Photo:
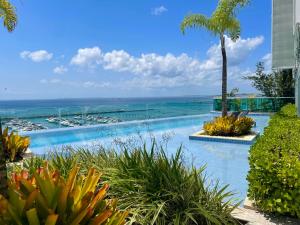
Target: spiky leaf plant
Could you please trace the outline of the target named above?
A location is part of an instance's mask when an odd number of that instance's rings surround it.
[[[145,145],[132,150],[125,149],[120,155],[117,160],[115,168],[109,174],[109,182],[112,184],[111,195],[120,197],[119,202],[119,206],[124,209],[128,209],[132,212],[129,223],[134,224],[153,225],[170,224],[168,225],[225,224],[235,224],[236,222],[230,214],[236,205],[232,200],[232,193],[227,191],[227,186],[221,188],[217,182],[213,185],[206,177],[204,173],[205,167],[198,169],[184,167],[181,148],[174,156],[167,156],[167,153],[162,149],[156,149],[155,142],[149,150]]]
[[[24,155],[28,148],[30,144],[30,138],[25,136],[21,136],[16,133],[15,131],[9,132],[7,127],[3,132],[2,137],[4,152],[6,156],[7,159],[12,162],[22,160]]]
[[[214,182],[205,176],[205,167],[197,169],[191,166],[187,167],[184,163],[181,147],[174,156],[166,154],[167,150],[160,145],[154,142],[149,148],[145,145],[137,146],[133,148],[124,145],[122,149],[117,150],[100,147],[98,149],[92,148],[68,148],[66,152],[52,154],[49,160],[49,164],[59,170],[66,174],[75,162],[79,162],[81,166],[81,173],[85,173],[90,167],[94,167],[103,172],[102,179],[110,184],[109,198],[118,198],[118,207],[123,210],[129,210],[127,225],[186,225],[235,224],[236,222],[230,214],[237,205],[233,198],[233,193],[227,191],[227,186],[221,187],[218,182]],[[35,162],[31,165],[35,166]]]
[[[99,225],[103,224],[108,225],[120,225],[125,223],[125,218],[128,212],[121,212],[116,209],[116,200],[106,200],[107,191],[109,187],[107,183],[100,187],[99,186],[100,175],[94,168],[90,169],[87,176],[78,176],[79,167],[75,166],[71,171],[67,179],[65,179],[56,171],[49,169],[47,165],[41,168],[31,176],[28,171],[23,171],[12,176],[9,185],[9,199],[0,196],[0,224],[23,225],[37,225],[41,224],[50,225]]]

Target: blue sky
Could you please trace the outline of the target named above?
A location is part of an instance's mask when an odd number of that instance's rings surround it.
[[[217,0],[92,0],[42,0],[11,0],[16,5],[19,18],[19,22],[15,31],[10,34],[0,27],[0,99],[25,99],[99,97],[133,97],[156,96],[209,95],[220,94],[220,62],[219,40],[204,30],[190,30],[184,35],[180,34],[179,26],[184,16],[190,13],[202,13],[209,16],[217,4]],[[270,64],[271,28],[271,0],[253,0],[247,8],[241,10],[238,16],[242,25],[242,32],[241,39],[234,43],[227,38],[227,48],[229,60],[229,88],[239,87],[241,92],[255,92],[248,82],[241,79],[241,77],[254,72],[256,62],[263,60]]]

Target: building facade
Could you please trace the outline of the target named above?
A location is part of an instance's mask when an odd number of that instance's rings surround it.
[[[272,68],[276,70],[293,69],[296,82],[295,93],[297,109],[300,116],[300,60],[298,56],[300,55],[300,14],[300,0],[273,0],[272,3]]]

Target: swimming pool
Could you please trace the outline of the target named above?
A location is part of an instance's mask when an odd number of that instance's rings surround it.
[[[205,164],[207,167],[206,173],[213,178],[219,179],[222,184],[230,184],[230,189],[238,193],[238,197],[242,199],[246,197],[247,187],[246,175],[249,168],[248,163],[248,152],[251,145],[240,144],[197,141],[189,140],[189,135],[201,129],[203,123],[212,119],[216,115],[212,114],[205,114],[196,116],[188,116],[151,120],[126,122],[117,124],[61,129],[56,129],[44,131],[26,132],[22,133],[31,137],[31,152],[38,154],[44,154],[48,150],[65,145],[70,145],[77,146],[97,144],[108,145],[118,138],[125,141],[130,138],[135,137],[142,137],[148,142],[151,138],[155,137],[157,141],[163,141],[167,136],[169,140],[168,143],[168,154],[175,153],[179,146],[182,145],[184,152],[184,160],[187,165],[192,165],[199,167]],[[268,124],[269,116],[252,116],[255,120],[257,124],[255,130],[262,133],[264,128]]]

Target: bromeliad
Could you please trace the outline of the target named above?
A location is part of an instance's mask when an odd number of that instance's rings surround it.
[[[109,186],[108,184],[104,184],[100,187],[99,185],[100,175],[94,168],[90,169],[86,177],[78,175],[79,167],[75,166],[70,173],[66,180],[56,171],[49,168],[47,164],[42,168],[38,169],[31,177],[27,171],[23,171],[17,174],[13,174],[9,183],[8,200],[0,195],[0,224],[25,225],[39,224],[54,225],[99,225],[103,224],[118,225],[124,224],[127,213],[116,210],[116,200],[105,199]]]

